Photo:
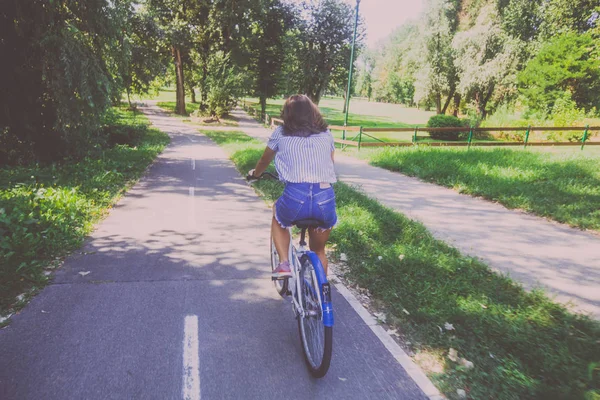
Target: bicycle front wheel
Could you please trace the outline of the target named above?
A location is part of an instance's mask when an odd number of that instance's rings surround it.
[[[332,327],[325,327],[323,321],[323,315],[319,284],[317,280],[315,270],[310,260],[306,255],[301,258],[301,269],[298,277],[300,289],[299,300],[304,310],[304,315],[298,315],[298,324],[303,348],[306,362],[310,372],[314,377],[319,378],[323,377],[327,372],[329,368],[332,354]]]

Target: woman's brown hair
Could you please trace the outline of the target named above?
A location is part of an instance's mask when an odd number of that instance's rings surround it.
[[[288,98],[284,104],[281,114],[284,123],[283,125],[284,135],[289,136],[294,136],[307,137],[313,134],[321,133],[326,131],[328,126],[324,120],[317,106],[305,95],[293,95]]]

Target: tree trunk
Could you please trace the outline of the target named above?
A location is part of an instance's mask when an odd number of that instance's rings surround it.
[[[202,63],[202,76],[200,82],[201,97],[200,110],[204,111],[207,107],[207,93],[208,95],[207,84],[208,71],[205,59]]]
[[[442,114],[441,101],[441,95],[442,94],[438,93],[435,95],[436,113],[437,115]]]
[[[451,90],[450,94],[449,94],[443,107],[442,110],[441,114],[446,114],[446,112],[453,97],[455,92],[454,90]]]
[[[262,95],[261,95],[259,99],[260,104],[261,108],[261,120],[264,120],[266,112],[266,96]]]
[[[181,115],[186,115],[185,98],[184,75],[180,49],[174,46],[173,45],[172,50],[176,72],[176,106],[175,113]]]
[[[190,90],[191,96],[191,102],[193,103],[197,103],[196,98],[195,90],[192,86]]]
[[[495,84],[491,84],[488,89],[486,94],[484,96],[481,92],[478,100],[478,110],[482,120],[486,119],[487,115],[487,113],[486,106],[492,95],[495,87]]]
[[[127,93],[127,97],[128,101],[129,109],[132,109],[132,105],[130,97],[130,89],[128,86],[126,92]]]
[[[460,109],[461,95],[457,93],[454,96],[454,110],[453,115],[456,117],[458,117],[459,107]]]
[[[311,100],[315,105],[318,105],[320,100],[320,92],[318,91],[314,91],[316,92],[309,92],[306,94]]]
[[[344,103],[343,108],[343,114],[346,114],[346,107],[347,103],[346,98],[346,94],[343,94],[343,99]]]

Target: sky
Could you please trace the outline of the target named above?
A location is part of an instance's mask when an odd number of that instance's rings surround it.
[[[377,42],[390,34],[393,30],[407,21],[418,17],[424,7],[425,0],[361,0],[359,9],[359,13],[365,20],[367,32],[367,43],[368,47],[373,47]],[[356,4],[356,0],[343,0],[354,7]]]

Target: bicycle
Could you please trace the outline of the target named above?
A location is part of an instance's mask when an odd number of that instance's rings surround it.
[[[306,248],[306,231],[310,228],[320,226],[322,221],[308,219],[295,221],[294,225],[300,229],[300,239],[298,248],[294,247],[292,229],[289,229],[290,237],[289,255],[292,277],[280,279],[272,278],[277,291],[283,298],[289,297],[291,301],[293,310],[298,323],[298,327],[306,363],[312,376],[319,378],[324,377],[329,368],[332,354],[332,330],[334,321],[331,297],[331,289],[321,262],[316,254]],[[271,237],[271,266],[273,271],[279,265],[279,257]],[[248,180],[258,180],[266,176],[275,179],[279,179],[274,175],[265,171],[259,178],[249,176]]]

